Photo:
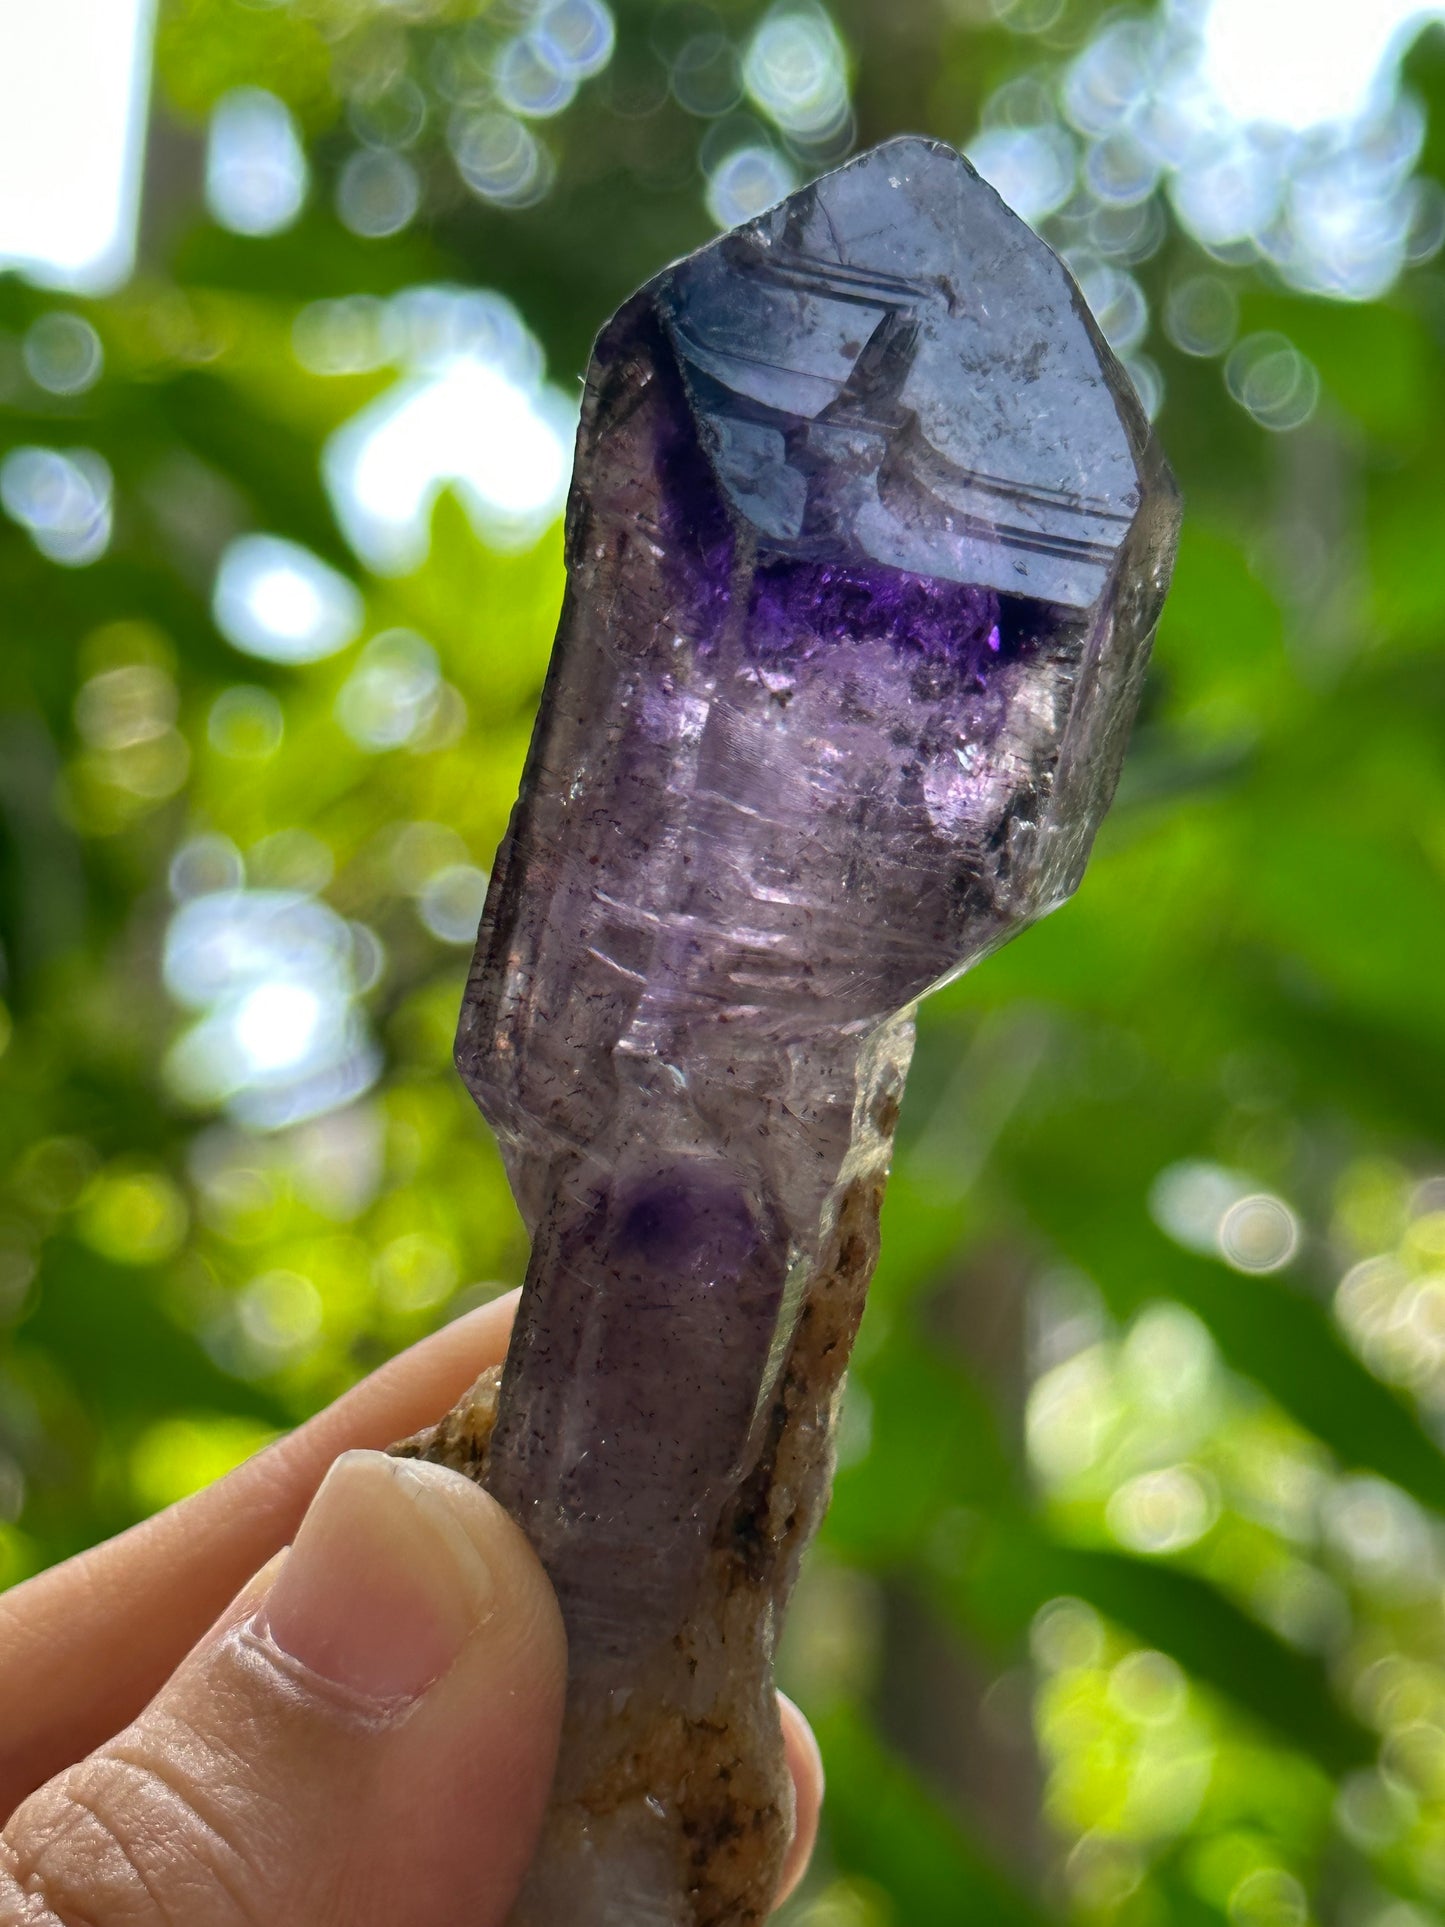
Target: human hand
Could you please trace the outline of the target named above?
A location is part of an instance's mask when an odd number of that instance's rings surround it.
[[[473,1312],[396,1359],[310,1422],[211,1488],[0,1597],[0,1818],[0,1927],[458,1927],[502,1927],[534,1848],[553,1770],[563,1702],[566,1646],[552,1589],[520,1531],[482,1489],[444,1468],[383,1457],[378,1448],[429,1423],[504,1354],[516,1295]],[[822,1791],[819,1758],[803,1718],[784,1701],[783,1723],[797,1799],[797,1827],[780,1898],[798,1881],[811,1849]]]

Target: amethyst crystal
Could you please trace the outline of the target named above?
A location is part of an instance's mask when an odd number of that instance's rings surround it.
[[[1177,495],[1133,392],[1060,262],[949,148],[908,138],[873,151],[655,278],[601,333],[588,375],[568,517],[568,591],[521,796],[494,877],[462,1015],[457,1063],[499,1139],[535,1244],[483,1476],[535,1543],[559,1591],[571,1639],[572,1704],[547,1839],[516,1919],[530,1927],[740,1927],[767,1914],[790,1818],[769,1679],[779,1611],[826,1496],[832,1411],[875,1250],[877,1213],[918,1001],[1072,892],[1114,783],[1173,557]],[[479,1416],[462,1459],[480,1463]]]

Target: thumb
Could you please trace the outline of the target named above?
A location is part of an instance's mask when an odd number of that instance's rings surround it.
[[[501,1927],[533,1851],[553,1772],[564,1690],[565,1640],[549,1583],[519,1530],[483,1490],[444,1468],[356,1450],[335,1462],[282,1561],[260,1574],[131,1727],[25,1801],[0,1837],[0,1924],[48,1927],[81,1919],[93,1927],[410,1927]]]

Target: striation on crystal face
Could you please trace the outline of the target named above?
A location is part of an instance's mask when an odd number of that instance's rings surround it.
[[[1179,511],[1172,481],[1133,394],[1062,265],[951,149],[908,138],[876,149],[656,277],[602,331],[588,374],[568,516],[568,590],[520,799],[494,875],[458,1032],[458,1066],[498,1137],[535,1246],[494,1421],[483,1401],[410,1446],[476,1470],[527,1530],[557,1586],[572,1643],[568,1727],[544,1847],[515,1917],[519,1927],[740,1927],[768,1913],[791,1819],[770,1678],[780,1612],[827,1495],[833,1410],[877,1245],[877,1216],[918,1001],[1073,891],[1112,791],[1171,565]]]

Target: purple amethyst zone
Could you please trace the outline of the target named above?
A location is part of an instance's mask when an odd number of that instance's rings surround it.
[[[660,1625],[676,1624],[687,1608],[689,1561],[678,1556],[681,1544],[700,1557],[715,1519],[709,1501],[733,1471],[740,1443],[753,1424],[757,1387],[717,1366],[733,1350],[766,1355],[781,1311],[785,1267],[769,1209],[735,1169],[713,1158],[627,1158],[614,1174],[578,1170],[566,1188],[571,1202],[545,1244],[553,1295],[546,1363],[531,1411],[532,1424],[516,1449],[527,1480],[552,1492],[573,1529],[552,1547],[548,1566],[575,1644],[609,1669],[623,1668]],[[608,1281],[612,1316],[597,1317],[598,1278]],[[651,1476],[637,1479],[633,1459],[645,1438]]]
[[[568,591],[520,801],[496,867],[458,1034],[458,1065],[499,1138],[535,1247],[503,1389],[487,1482],[528,1531],[559,1587],[572,1643],[574,1693],[608,1690],[681,1638],[723,1508],[758,1461],[775,1387],[849,1186],[884,1163],[917,999],[1062,901],[1076,885],[1112,790],[1172,560],[1178,500],[1136,398],[1058,261],[955,153],[912,139],[877,149],[659,276],[603,329],[588,374],[567,529]]]
[[[902,652],[914,652],[926,660],[951,663],[967,676],[980,677],[1002,648],[1000,599],[995,591],[894,570],[871,569],[779,558],[759,562],[746,619],[749,642],[760,659],[785,655],[803,657],[822,647],[843,645],[860,636],[875,637]]]

